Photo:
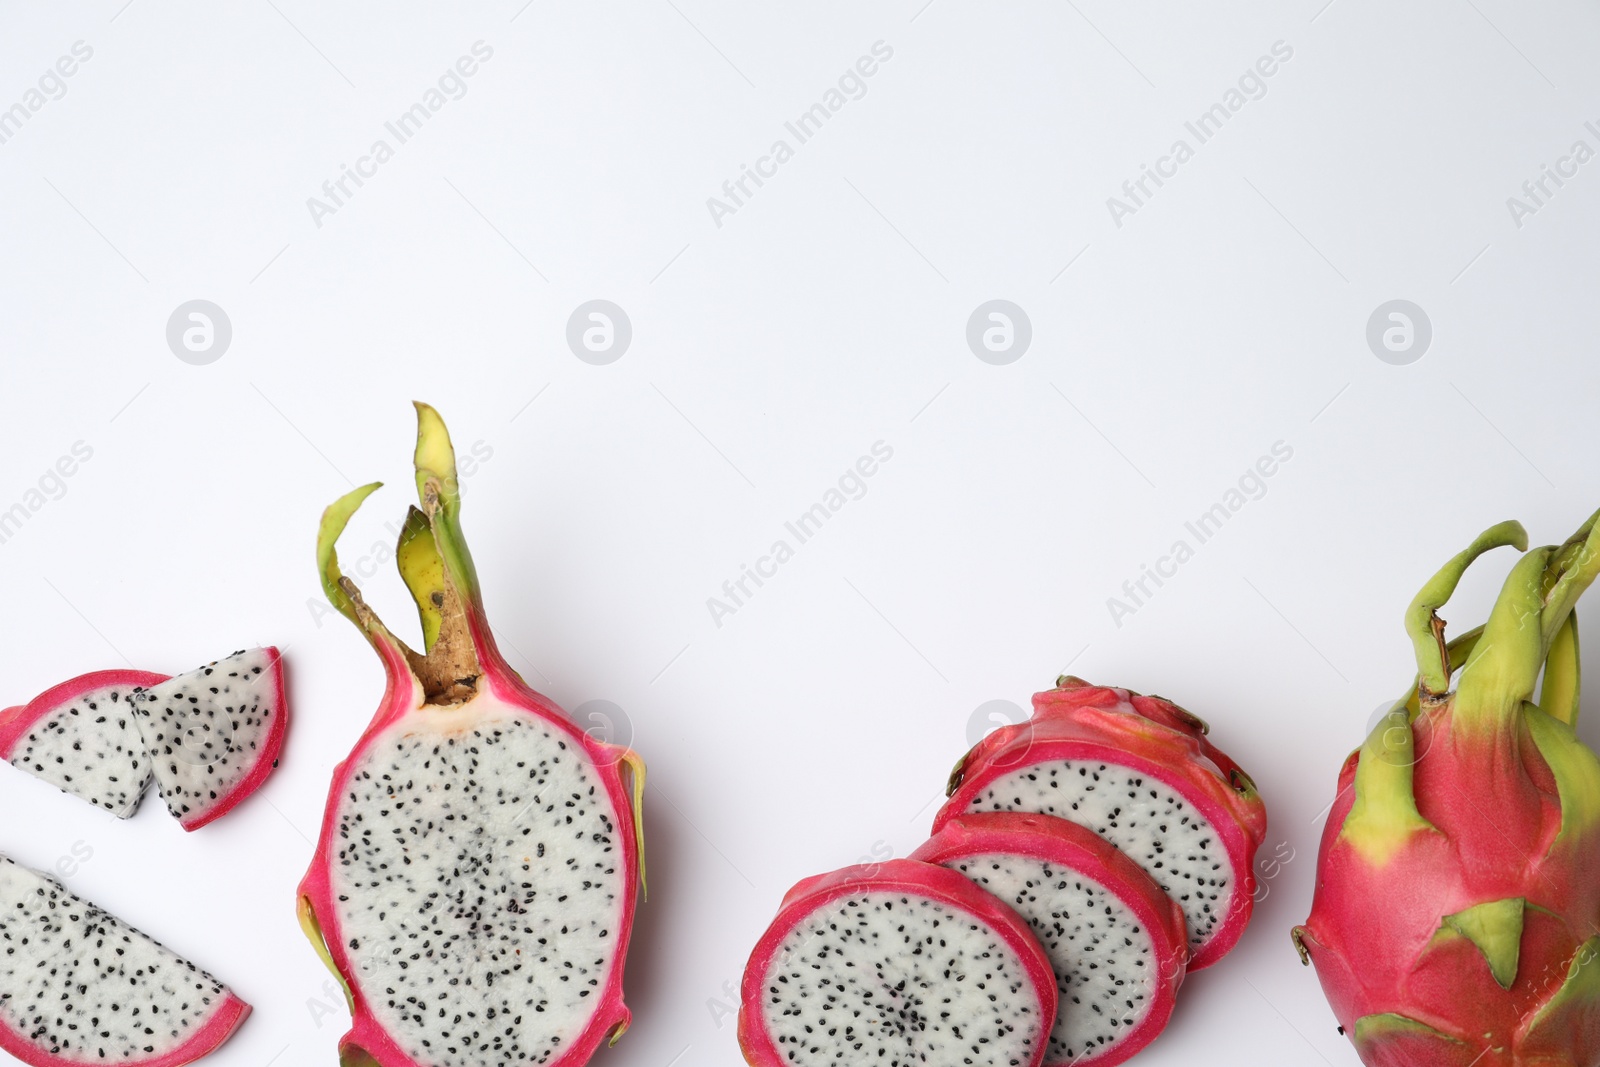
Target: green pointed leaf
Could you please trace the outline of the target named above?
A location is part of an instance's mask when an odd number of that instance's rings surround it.
[[[423,652],[432,651],[442,626],[442,608],[445,602],[445,582],[444,569],[426,516],[413,505],[409,511],[396,548],[397,567],[417,606],[424,635]]]
[[[1487,529],[1466,549],[1456,555],[1427,582],[1412,601],[1406,612],[1406,628],[1412,639],[1421,680],[1432,692],[1442,694],[1448,689],[1450,673],[1443,635],[1443,624],[1436,618],[1436,609],[1444,605],[1454,592],[1464,572],[1470,564],[1487,551],[1509,545],[1525,552],[1529,538],[1520,523],[1510,519]]]
[[[1572,612],[1568,617],[1551,642],[1540,693],[1539,706],[1551,717],[1575,727],[1579,711],[1581,668],[1576,612]]]
[[[1548,546],[1528,551],[1511,570],[1496,601],[1482,635],[1462,671],[1455,698],[1456,721],[1464,727],[1503,730],[1533,695],[1547,649],[1542,633],[1544,572],[1552,551]]]
[[[368,627],[358,615],[353,602],[343,587],[336,549],[336,543],[353,515],[370,495],[382,486],[382,482],[374,482],[356,489],[342,496],[325,510],[319,527],[317,545],[317,566],[325,594],[336,609],[365,631]]]
[[[1581,945],[1570,964],[1565,982],[1526,1022],[1519,1037],[1519,1054],[1529,1057],[1528,1062],[1547,1062],[1536,1058],[1541,1055],[1572,1056],[1573,1034],[1593,1035],[1600,1031],[1600,935]],[[1594,1048],[1578,1050],[1576,1062],[1592,1062]],[[1587,1044],[1592,1047],[1597,1042],[1590,1036]]]
[[[1470,940],[1484,957],[1496,982],[1504,989],[1509,989],[1516,980],[1524,920],[1525,900],[1519,897],[1483,903],[1443,918],[1442,926]]]
[[[1404,701],[1396,703],[1377,723],[1361,749],[1354,784],[1354,800],[1339,834],[1339,840],[1353,846],[1367,863],[1380,867],[1388,863],[1417,834],[1437,831],[1417,810],[1413,786],[1415,757],[1414,735]]]
[[[351,1044],[345,1044],[339,1049],[340,1061],[340,1067],[382,1067],[381,1063],[369,1052],[357,1045]]]
[[[414,458],[419,499],[426,501],[428,479],[436,479],[440,487],[440,502],[453,517],[459,505],[459,487],[457,477],[455,452],[445,423],[436,409],[426,403],[414,402],[418,417],[418,435]]]
[[[1434,1067],[1468,1067],[1479,1062],[1483,1053],[1459,1039],[1411,1018],[1394,1013],[1383,1013],[1362,1017],[1356,1021],[1349,1035],[1363,1063],[1373,1067],[1419,1067],[1422,1063]]]
[[[1523,716],[1532,739],[1555,779],[1561,812],[1561,826],[1550,847],[1554,849],[1576,840],[1581,840],[1600,823],[1600,757],[1578,738],[1573,728],[1534,705],[1527,704]]]

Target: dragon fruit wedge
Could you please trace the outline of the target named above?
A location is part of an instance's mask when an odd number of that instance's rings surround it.
[[[744,972],[738,1034],[746,1060],[754,1067],[838,1067],[843,1064],[871,1064],[886,1067],[1039,1067],[1047,1051],[1050,1023],[1057,1011],[1056,981],[1044,951],[1023,918],[961,874],[934,864],[900,858],[803,880],[785,896],[778,915],[757,944]]]
[[[172,814],[186,830],[193,831],[223,816],[259,787],[276,766],[286,731],[288,714],[281,658],[276,648],[269,647],[237,652],[193,671],[135,691],[133,708],[159,791]]]
[[[1050,816],[1010,813],[981,813],[954,818],[909,857],[956,870],[1009,905],[1028,923],[1050,958],[1060,999],[1044,1062],[1053,1067],[1111,1067],[1126,1061],[1157,1037],[1169,1021],[1189,958],[1183,910],[1135,863],[1107,841],[1079,824]]]
[[[135,670],[109,670],[87,674],[56,685],[25,705],[0,711],[0,758],[56,787],[126,819],[135,813],[153,774],[133,711],[133,696],[139,689],[164,683],[168,676]]]
[[[1414,692],[1396,703],[1344,765],[1322,840],[1311,916],[1293,935],[1303,960],[1313,963],[1334,1014],[1364,1063],[1376,1067],[1589,1067],[1600,1062],[1600,759],[1574,733],[1579,687],[1575,602],[1600,571],[1600,535],[1593,516],[1566,544],[1529,550],[1521,525],[1510,521],[1491,528],[1441,569],[1419,592],[1405,616],[1420,670]],[[1468,564],[1490,549],[1509,545],[1525,552],[1513,566],[1483,630],[1447,644],[1436,610],[1448,600]]]
[[[0,1048],[33,1067],[72,1067],[91,1064],[107,1067],[180,1067],[208,1055],[225,1042],[249,1014],[251,1008],[217,980],[104,911],[76,897],[57,882],[0,855],[0,1039]]]
[[[1112,843],[1147,872],[1183,909],[1188,932],[1191,972],[1215,963],[1237,943],[1251,915],[1256,887],[1253,859],[1266,831],[1266,809],[1251,779],[1208,740],[1204,722],[1168,701],[1063,676],[1055,689],[1035,695],[1032,718],[989,734],[964,757],[950,777],[949,798],[934,820],[935,834],[955,819],[973,812],[1030,812],[1055,816],[1081,824]]]
[[[381,622],[339,567],[334,542],[375,484],[353,491],[329,507],[318,538],[319,565],[326,595],[364,634],[382,660],[388,684],[377,712],[348,757],[336,767],[316,853],[298,892],[301,925],[347,992],[354,1020],[339,1049],[344,1067],[497,1067],[504,1064],[580,1067],[604,1039],[617,1040],[631,1020],[622,995],[623,970],[636,904],[644,885],[641,806],[645,767],[634,753],[593,740],[552,702],[530,689],[502,658],[487,623],[476,574],[462,534],[454,449],[438,412],[417,403],[416,481],[422,508],[411,507],[396,549],[396,564],[420,611],[425,652],[412,651]]]

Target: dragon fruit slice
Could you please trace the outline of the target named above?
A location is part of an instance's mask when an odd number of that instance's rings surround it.
[[[1187,967],[1187,938],[1183,911],[1143,870],[1109,842],[1080,825],[1050,816],[984,813],[955,818],[909,857],[955,869],[1012,907],[1031,926],[1053,965],[1060,1000],[1044,1063],[1061,1067],[1110,1067],[1124,1062],[1155,1039],[1168,1023]]]
[[[411,508],[395,556],[421,615],[425,653],[410,650],[379,620],[338,565],[334,542],[375,484],[354,491],[327,509],[318,538],[319,564],[327,597],[365,634],[384,664],[388,686],[375,716],[334,776],[316,854],[298,892],[301,924],[351,999],[353,1027],[340,1043],[345,1067],[489,1067],[502,1064],[580,1066],[604,1039],[617,1040],[631,1020],[622,995],[623,970],[637,898],[643,891],[642,795],[645,767],[635,754],[587,736],[557,706],[529,688],[501,657],[485,617],[477,577],[461,533],[455,457],[444,423],[432,408],[419,403],[416,477],[422,508]]]
[[[1122,850],[1184,908],[1190,947],[1189,971],[1211,966],[1236,944],[1252,914],[1256,881],[1252,862],[1266,831],[1266,810],[1250,778],[1207,739],[1203,722],[1166,700],[1062,677],[1056,689],[1035,695],[1031,719],[993,732],[964,757],[951,776],[948,800],[935,818],[934,832],[969,812],[1032,812],[1056,816],[1084,825]]]
[[[1002,902],[953,870],[912,860],[890,860],[880,864],[852,867],[800,882],[784,898],[778,915],[756,946],[744,972],[738,1034],[746,1060],[754,1067],[836,1067],[841,1064],[878,1064],[889,1067],[1039,1067],[1046,1052],[1049,1025],[1057,1010],[1056,984],[1047,956],[1025,921]]]
[[[0,1048],[33,1067],[93,1064],[109,1067],[180,1067],[208,1055],[226,1041],[249,1013],[251,1008],[217,980],[104,911],[75,896],[57,882],[0,855],[0,1041]]]
[[[1600,1064],[1600,760],[1575,734],[1579,687],[1575,602],[1600,571],[1600,536],[1593,516],[1565,545],[1529,550],[1515,563],[1483,630],[1447,644],[1436,610],[1448,600],[1466,567],[1487,550],[1508,545],[1526,551],[1527,535],[1514,521],[1493,526],[1440,570],[1415,597],[1405,619],[1420,667],[1415,691],[1395,705],[1344,765],[1323,837],[1311,916],[1293,934],[1303,960],[1312,963],[1336,1017],[1364,1063],[1376,1067],[1571,1067]]]
[[[131,697],[141,687],[157,685],[167,680],[165,675],[132,670],[110,670],[86,674],[53,687],[25,705],[0,711],[0,759],[124,819],[133,816],[151,779],[151,766],[137,727]]]
[[[160,792],[170,812],[186,830],[193,831],[226,814],[261,785],[277,764],[286,730],[288,714],[281,658],[276,648],[268,647],[241,652],[136,692],[133,704],[138,724]]]

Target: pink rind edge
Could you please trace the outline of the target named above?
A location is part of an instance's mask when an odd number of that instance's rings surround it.
[[[931,831],[937,835],[951,820],[967,814],[972,798],[996,779],[1028,767],[1058,759],[1085,758],[1133,768],[1158,779],[1184,795],[1185,799],[1202,811],[1223,840],[1226,853],[1234,860],[1237,885],[1228,915],[1214,934],[1191,955],[1187,970],[1193,973],[1216,964],[1238,944],[1253,913],[1257,884],[1253,858],[1259,845],[1216,799],[1209,796],[1195,783],[1174,780],[1171,768],[1155,760],[1146,760],[1108,742],[1098,742],[1080,738],[1051,738],[1032,742],[1024,762],[999,766],[985,759],[968,775],[937,813]]]
[[[1150,875],[1109,842],[1082,825],[1049,814],[1009,813],[969,813],[949,821],[940,832],[911,853],[910,858],[935,863],[984,854],[1005,854],[1052,861],[1095,880],[1116,896],[1151,932],[1157,943],[1159,971],[1155,1002],[1140,1024],[1113,1046],[1071,1061],[1045,1061],[1043,1067],[1114,1067],[1137,1055],[1163,1032],[1170,1021],[1185,973],[1188,954],[1186,922],[1181,907],[1164,892]]]
[[[225,1043],[251,1013],[251,1006],[230,991],[209,1020],[187,1041],[170,1052],[158,1057],[120,1061],[119,1067],[183,1067],[208,1055]],[[41,1049],[6,1027],[0,1025],[0,1048],[32,1067],[62,1067],[79,1061],[65,1060]],[[80,1061],[86,1064],[95,1061]]]
[[[0,759],[9,760],[17,743],[38,722],[64,705],[91,691],[114,686],[147,687],[170,680],[171,676],[131,669],[112,669],[92,672],[80,675],[51,687],[25,704],[0,711]]]
[[[272,683],[275,689],[277,714],[261,752],[246,776],[211,808],[194,818],[178,820],[185,831],[194,832],[227,814],[250,795],[262,786],[275,768],[287,731],[289,715],[289,706],[281,652],[274,646],[264,646],[263,651],[269,653],[271,661]]]
[[[561,1055],[545,1067],[577,1067],[588,1062],[613,1033],[630,1025],[632,1016],[624,1000],[623,980],[640,893],[639,850],[632,831],[633,803],[622,777],[620,760],[601,758],[612,748],[584,733],[560,707],[524,683],[497,657],[486,663],[484,681],[504,702],[522,705],[521,711],[564,733],[572,744],[587,751],[618,815],[626,890],[615,963],[591,1020]],[[377,646],[386,669],[386,688],[376,713],[347,756],[334,768],[314,860],[297,888],[297,899],[308,899],[322,929],[324,944],[341,976],[348,976],[354,970],[340,929],[331,882],[331,862],[321,862],[337,848],[339,806],[348,769],[388,730],[414,709],[406,705],[407,687],[401,680],[410,677],[410,668],[398,651],[382,641]],[[338,1041],[341,1052],[351,1047],[360,1048],[384,1067],[415,1067],[416,1062],[404,1053],[372,1014],[360,984],[345,978],[355,1006],[349,1031]]]
[[[774,953],[788,933],[808,915],[839,897],[868,892],[895,892],[935,899],[968,913],[999,933],[1021,960],[1039,996],[1045,1029],[1025,1067],[1041,1067],[1048,1050],[1048,1034],[1058,1011],[1056,979],[1045,952],[1025,920],[999,899],[957,872],[919,860],[893,859],[875,864],[859,865],[802,880],[786,894],[778,913],[751,952],[742,980],[738,1032],[739,1044],[747,1062],[757,1067],[791,1067],[788,1060],[777,1050],[760,1012],[750,1012],[750,1004],[761,1004],[762,987]]]

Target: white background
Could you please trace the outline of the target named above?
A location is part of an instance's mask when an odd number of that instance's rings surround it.
[[[379,701],[382,672],[355,629],[321,608],[311,551],[320,509],[356,483],[388,480],[342,542],[352,567],[410,500],[411,398],[438,405],[461,447],[493,450],[469,481],[463,520],[511,663],[567,708],[606,699],[622,707],[652,772],[647,802],[651,888],[627,971],[635,1030],[599,1064],[738,1064],[728,992],[784,890],[800,877],[919,843],[978,706],[1047,688],[1060,670],[1172,697],[1205,717],[1269,800],[1275,877],[1238,952],[1193,980],[1148,1065],[1356,1063],[1286,932],[1309,910],[1315,847],[1339,762],[1413,671],[1400,614],[1417,586],[1486,524],[1516,516],[1539,543],[1562,540],[1600,500],[1592,425],[1600,163],[1591,163],[1518,227],[1506,203],[1600,119],[1591,6],[1480,0],[1207,5],[899,3],[512,2],[447,11],[278,0],[223,5],[112,0],[92,5],[0,5],[0,109],[12,105],[79,39],[94,55],[0,150],[0,333],[7,432],[0,458],[0,511],[20,501],[78,440],[94,455],[0,550],[10,620],[0,650],[0,703],[16,703],[79,671],[127,665],[170,673],[263,642],[287,650],[295,716],[281,771],[223,823],[186,836],[154,797],[125,825],[2,767],[0,850],[36,867],[89,848],[66,882],[223,976],[257,1009],[216,1067],[330,1063],[346,1019],[293,919],[293,890],[310,856],[330,773]],[[880,39],[894,58],[720,228],[705,204]],[[880,439],[894,458],[720,628],[706,603]],[[480,39],[494,57],[320,228],[306,204]],[[1294,55],[1158,193],[1117,227],[1106,204],[1280,40]],[[1294,456],[1169,582],[1117,626],[1106,605],[1279,440]],[[633,345],[611,366],[582,363],[565,344],[568,315],[594,297],[616,301],[632,319]],[[233,344],[209,366],[180,363],[164,339],[172,310],[197,297],[226,309]],[[1426,309],[1433,345],[1410,366],[1380,362],[1365,342],[1369,314],[1396,297]],[[1020,361],[994,367],[967,348],[967,316],[995,297],[1025,309],[1034,339]],[[1511,554],[1484,560],[1446,614],[1462,629],[1481,621]],[[365,586],[393,626],[412,633],[401,585],[387,565]]]

